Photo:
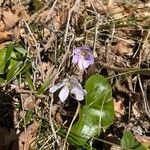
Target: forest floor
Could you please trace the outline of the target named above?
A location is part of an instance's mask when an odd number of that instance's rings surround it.
[[[121,141],[125,131],[131,131],[136,141],[143,145],[149,150],[150,144],[150,63],[150,1],[146,0],[55,0],[1,0],[0,3],[0,150],[8,150],[13,149],[26,150],[30,149],[45,150],[51,149],[58,150],[88,149],[111,150],[123,149]],[[78,114],[80,110],[78,102],[70,95],[65,102],[61,102],[59,95],[59,90],[53,94],[50,92],[50,88],[67,78],[74,75],[84,89],[86,80],[95,73],[97,73],[105,77],[111,86],[114,106],[115,116],[112,123],[105,131],[89,140],[89,147],[78,146],[68,140],[68,135],[72,126],[78,119]],[[73,50],[84,45],[92,50],[92,56],[95,62],[83,69],[72,62]],[[61,130],[65,130],[65,136],[62,134]],[[85,104],[83,99],[80,108]],[[134,147],[133,149],[139,149]]]

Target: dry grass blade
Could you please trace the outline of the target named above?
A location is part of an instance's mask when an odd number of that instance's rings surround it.
[[[66,148],[66,145],[67,139],[71,130],[73,124],[79,112],[80,108],[80,103],[78,101],[78,106],[76,110],[75,114],[71,122],[66,135],[63,147],[63,150],[67,149]]]

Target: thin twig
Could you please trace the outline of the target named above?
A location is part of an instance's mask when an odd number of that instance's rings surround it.
[[[52,114],[51,110],[53,109],[51,109],[54,101],[53,94],[51,95],[51,99],[49,111],[49,121],[53,135],[56,140],[56,141],[59,147],[60,145],[60,143],[57,137],[57,136],[54,125],[52,118],[51,114],[52,116]]]
[[[47,8],[48,8],[50,4],[52,1],[51,0],[47,2],[42,9],[41,9],[37,12],[32,15],[30,21],[27,23],[31,24],[34,20],[35,22],[35,20],[39,15],[41,13]]]
[[[25,24],[29,32],[29,33],[34,41],[36,47],[37,53],[37,57],[39,61],[40,69],[42,70],[39,70],[41,74],[41,75],[44,82],[44,72],[41,59],[40,52],[40,45],[35,38],[27,22],[25,20],[24,22]]]
[[[68,32],[70,19],[71,19],[71,15],[77,5],[80,1],[81,0],[76,0],[75,3],[71,9],[69,10],[68,15],[67,21],[66,28],[64,36],[64,43],[66,43],[67,39]]]
[[[150,118],[150,108],[147,97],[147,85],[145,85],[145,88],[143,88],[142,83],[140,77],[140,75],[138,75],[139,84],[140,86],[143,98],[143,100],[145,111],[148,117]]]
[[[23,118],[24,126],[24,139],[27,139],[26,134],[26,129],[27,131],[26,124],[26,118],[25,120],[26,115],[25,114]],[[23,99],[21,94],[21,102],[23,113],[26,114],[25,110],[24,109],[24,104]],[[24,150],[26,150],[27,144],[25,141],[23,146],[24,148]]]
[[[79,112],[80,108],[80,102],[78,102],[78,107],[77,108],[74,116],[68,129],[67,134],[65,138],[64,145],[63,146],[63,150],[65,150],[67,139],[71,130],[73,124]]]
[[[47,22],[48,21],[53,10],[58,0],[55,0],[51,8],[52,9],[50,9],[45,22]]]
[[[102,63],[102,66],[108,69],[109,70],[111,70],[119,73],[121,74],[115,76],[118,76],[124,74],[139,74],[143,75],[150,76],[150,68],[141,69],[139,68],[121,68],[114,66],[112,66],[108,64]]]

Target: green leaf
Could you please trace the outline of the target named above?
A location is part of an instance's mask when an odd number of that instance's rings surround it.
[[[34,116],[34,112],[32,110],[28,110],[26,113],[25,120],[26,124],[28,124],[32,121],[34,117],[32,116]]]
[[[5,57],[5,64],[11,59],[11,55],[14,47],[13,44],[9,44],[7,47],[7,49]]]
[[[106,78],[98,74],[94,74],[96,75],[92,75],[87,81],[85,85],[85,88],[87,92],[87,94],[85,98],[85,105],[82,107],[81,108],[79,114],[79,120],[74,124],[72,128],[71,133],[74,134],[74,138],[78,141],[78,144],[83,146],[90,138],[97,136],[100,134],[102,129],[104,129],[108,128],[109,125],[113,123],[114,115],[114,106],[112,98],[112,89]]]
[[[20,47],[15,47],[15,50],[22,54],[24,57],[26,54],[26,50],[24,48]]]
[[[26,73],[26,80],[31,90],[34,91],[35,89],[35,87],[31,78],[30,72],[28,70]]]
[[[5,82],[5,84],[6,84],[16,77],[19,73],[23,74],[27,72],[30,69],[31,65],[31,61],[26,57],[26,53],[25,49],[24,49],[20,47],[15,47],[14,43],[10,43],[12,44],[6,45],[8,46],[2,49],[0,49],[0,74],[2,78],[1,78],[0,82],[1,84]]]
[[[39,95],[43,93],[49,86],[51,82],[51,78],[48,77],[46,80],[37,91],[37,95],[38,93]]]
[[[8,71],[6,79],[8,83],[9,82],[15,77],[17,76],[15,75],[19,75],[18,74],[23,63],[24,62],[19,62],[16,64]]]
[[[30,60],[26,60],[24,63],[24,64],[21,69],[21,74],[23,74],[29,71],[31,67],[31,61]]]
[[[93,108],[98,109],[101,107],[102,103],[106,102],[107,101],[111,101],[112,97],[112,89],[106,78],[98,74],[96,74],[89,77],[89,79],[87,81],[85,85],[86,91],[87,89],[87,94],[85,98],[86,104],[87,105]]]
[[[0,84],[4,84],[5,82],[6,81],[2,78],[0,78]]]
[[[133,135],[130,131],[126,131],[126,133],[125,131],[121,141],[121,147],[126,150],[149,150],[147,149],[139,142],[135,139]]]
[[[0,49],[0,74],[3,74],[5,65],[5,60],[6,50],[8,49],[4,48],[2,49]]]
[[[13,51],[14,47],[12,44],[9,44],[7,47],[0,50],[0,67],[1,65],[0,70],[0,74],[8,73],[6,72],[11,69],[17,62],[18,64],[18,61],[14,59],[12,59],[12,57],[17,58],[16,55],[17,54]]]

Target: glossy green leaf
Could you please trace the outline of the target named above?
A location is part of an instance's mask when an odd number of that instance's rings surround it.
[[[121,141],[121,147],[126,150],[148,150],[148,149],[144,147],[141,143],[136,140],[133,135],[130,131],[126,131],[126,133],[125,131]]]
[[[86,104],[87,105],[93,108],[98,109],[101,107],[102,103],[106,102],[107,101],[111,101],[112,97],[112,89],[106,78],[98,74],[94,74],[96,75],[92,75],[87,81],[85,85],[86,91],[87,89],[87,94],[85,98]]]
[[[72,128],[71,133],[75,134],[77,136],[76,139],[78,141],[79,145],[83,145],[91,138],[99,135],[100,134],[102,129],[106,129],[109,125],[113,123],[114,115],[114,106],[112,98],[112,89],[106,78],[98,74],[94,74],[96,75],[92,75],[87,81],[85,85],[85,88],[87,92],[87,94],[85,98],[85,104],[80,110],[79,115],[79,119],[74,125]]]

